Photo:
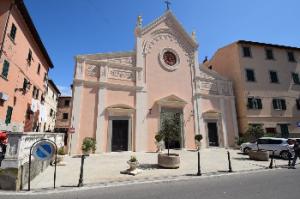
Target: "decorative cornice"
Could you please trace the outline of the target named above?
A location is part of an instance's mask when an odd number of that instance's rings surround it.
[[[106,82],[102,82],[90,81],[79,79],[74,79],[74,85],[81,84],[86,85],[97,86],[101,86],[107,88],[123,90],[128,91],[138,91],[143,90],[143,87],[133,86],[118,84],[110,83]]]

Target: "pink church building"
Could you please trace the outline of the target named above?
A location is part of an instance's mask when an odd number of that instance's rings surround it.
[[[71,127],[76,128],[70,139],[70,146],[71,154],[81,153],[81,145],[84,137],[92,137],[96,139],[97,145],[96,153],[116,151],[156,151],[154,138],[160,129],[164,114],[176,114],[180,119],[181,130],[179,141],[170,143],[172,148],[195,149],[194,135],[203,134],[203,147],[217,146],[228,147],[235,145],[235,138],[238,134],[235,105],[231,82],[213,71],[199,64],[198,59],[198,44],[194,33],[189,35],[169,10],[160,17],[147,26],[143,27],[141,17],[138,17],[135,33],[136,40],[135,49],[128,52],[79,55],[75,57],[75,69],[73,85],[73,105],[71,121]]]

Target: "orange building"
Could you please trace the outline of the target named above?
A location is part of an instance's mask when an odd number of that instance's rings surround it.
[[[41,40],[37,31],[25,6],[23,0],[1,0],[0,3],[0,85],[0,130],[15,131],[21,132],[24,131],[39,131],[40,121],[44,119],[41,113],[45,112],[44,101],[44,96],[47,86],[47,78],[49,69],[54,67],[51,60]]]

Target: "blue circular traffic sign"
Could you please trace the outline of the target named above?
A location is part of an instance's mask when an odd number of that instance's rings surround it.
[[[51,142],[47,141],[41,141],[43,142],[39,142],[34,148],[32,153],[35,158],[39,160],[48,160],[52,158],[55,152],[55,148],[53,144]]]

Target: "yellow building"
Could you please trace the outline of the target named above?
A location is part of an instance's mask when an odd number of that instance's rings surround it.
[[[264,130],[268,133],[276,133],[283,137],[300,137],[300,102],[299,98],[300,94],[300,80],[299,76],[300,72],[300,48],[287,46],[240,40],[217,50],[211,59],[204,64],[222,75],[233,81],[234,92],[236,97],[236,104],[239,129],[239,133],[244,133],[249,124],[259,124],[263,126]]]

